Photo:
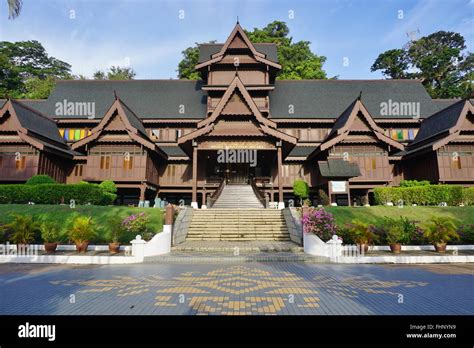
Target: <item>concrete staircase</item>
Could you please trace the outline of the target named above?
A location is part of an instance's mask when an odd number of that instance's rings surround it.
[[[237,242],[260,241],[291,241],[283,214],[282,210],[264,209],[214,209],[195,210],[188,231],[186,241],[228,241]]]
[[[227,184],[223,189],[220,195],[217,200],[212,207],[217,209],[226,208],[264,208],[261,203],[255,195],[251,186],[252,185],[240,184]]]

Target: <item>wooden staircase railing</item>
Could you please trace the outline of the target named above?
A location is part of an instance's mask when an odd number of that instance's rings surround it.
[[[251,177],[253,178],[250,178],[250,183],[254,193],[263,206],[263,207],[268,208],[268,203],[266,198],[258,188],[256,182],[255,178]]]
[[[217,188],[209,198],[208,196],[207,203],[207,207],[210,208],[213,206],[221,194],[226,184],[226,180],[224,177]]]

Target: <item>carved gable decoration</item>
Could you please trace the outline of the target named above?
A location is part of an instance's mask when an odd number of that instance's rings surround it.
[[[234,91],[233,95],[230,97],[227,103],[223,109],[221,113],[221,115],[252,115],[252,111],[248,105],[244,100],[241,94],[236,91]]]

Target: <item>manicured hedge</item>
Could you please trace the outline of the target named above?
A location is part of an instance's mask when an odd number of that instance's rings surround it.
[[[30,202],[37,204],[58,204],[62,201],[68,205],[72,199],[76,204],[80,204],[111,205],[117,196],[105,191],[97,184],[83,183],[79,184],[53,184],[31,185],[14,184],[12,185],[0,185],[0,204],[24,204]]]
[[[463,190],[462,186],[454,185],[428,185],[426,186],[402,187],[387,187],[374,189],[375,200],[377,204],[385,204],[391,202],[397,204],[401,199],[405,205],[409,204],[426,205],[437,205],[445,201],[449,206],[458,205],[463,202]]]
[[[464,204],[469,205],[474,205],[474,187],[470,187],[468,188],[464,188],[463,191],[463,200]]]

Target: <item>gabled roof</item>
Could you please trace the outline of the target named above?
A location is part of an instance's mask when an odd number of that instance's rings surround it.
[[[468,113],[474,113],[474,106],[467,100],[460,100],[453,104],[434,114],[422,122],[419,130],[414,140],[407,148],[407,154],[411,154],[420,150],[425,149],[435,150],[444,145],[451,140],[462,131],[462,125]]]
[[[103,80],[61,80],[56,82],[56,86],[46,101],[29,101],[25,103],[51,118],[67,119],[72,118],[87,119],[88,115],[56,115],[57,104],[65,101],[73,103],[93,103],[95,107],[95,118],[99,119],[105,115],[114,100],[114,90],[125,103],[142,119],[201,119],[205,117],[207,109],[207,101],[206,92],[202,90],[203,81],[179,80],[127,80],[121,81]]]
[[[319,169],[322,177],[331,178],[349,178],[356,177],[361,175],[360,169],[357,163],[347,161],[340,159],[330,159],[326,161],[318,161]]]
[[[133,140],[153,151],[159,153],[162,157],[167,158],[167,155],[150,140],[140,119],[120,98],[117,97],[101,121],[96,127],[92,129],[90,135],[72,144],[72,149],[78,149],[99,138],[103,131],[107,129],[109,122],[116,117],[119,117],[123,123],[124,129]]]
[[[286,134],[276,129],[276,125],[274,122],[269,120],[261,114],[258,108],[237,74],[234,78],[213,112],[210,116],[197,124],[198,129],[178,139],[178,144],[182,144],[212,131],[216,120],[219,117],[234,93],[239,92],[255,119],[259,124],[260,129],[265,133],[291,144],[296,144],[297,140],[296,138]]]
[[[17,126],[17,133],[21,139],[40,150],[52,151],[65,156],[71,157],[75,154],[69,148],[60,135],[59,131],[55,122],[51,119],[43,115],[37,111],[15,100],[8,100],[0,110],[0,119],[8,116],[12,118]]]
[[[374,119],[412,119],[417,115],[399,115],[393,114],[383,115],[381,105],[390,101],[394,103],[418,103],[420,110],[419,118],[425,118],[438,111],[442,105],[451,101],[434,102],[422,84],[419,80],[402,80],[390,79],[387,80],[275,80],[275,89],[269,92],[270,100],[270,118],[275,119],[336,119],[362,91],[361,100]],[[289,109],[289,105],[294,106]]]
[[[230,45],[236,40],[242,41],[242,44],[250,50],[255,60],[259,62],[263,63],[277,69],[281,69],[281,65],[271,60],[267,59],[265,54],[258,51],[255,47],[253,43],[251,42],[238,22],[237,22],[233,30],[229,36],[226,41],[222,46],[219,51],[211,55],[210,59],[204,61],[197,64],[195,68],[197,70],[201,69],[205,67],[214,63],[217,63],[222,60]]]
[[[198,63],[201,63],[211,59],[211,56],[221,51],[224,44],[220,43],[211,43],[207,44],[199,44],[199,54]],[[253,43],[253,45],[258,52],[264,54],[267,59],[278,64],[277,45],[273,43]]]
[[[345,139],[354,130],[352,126],[356,118],[360,117],[366,122],[369,129],[377,139],[400,150],[404,150],[404,145],[392,139],[384,134],[384,130],[377,125],[359,98],[355,99],[337,119],[332,129],[318,150],[320,151],[324,151]]]

